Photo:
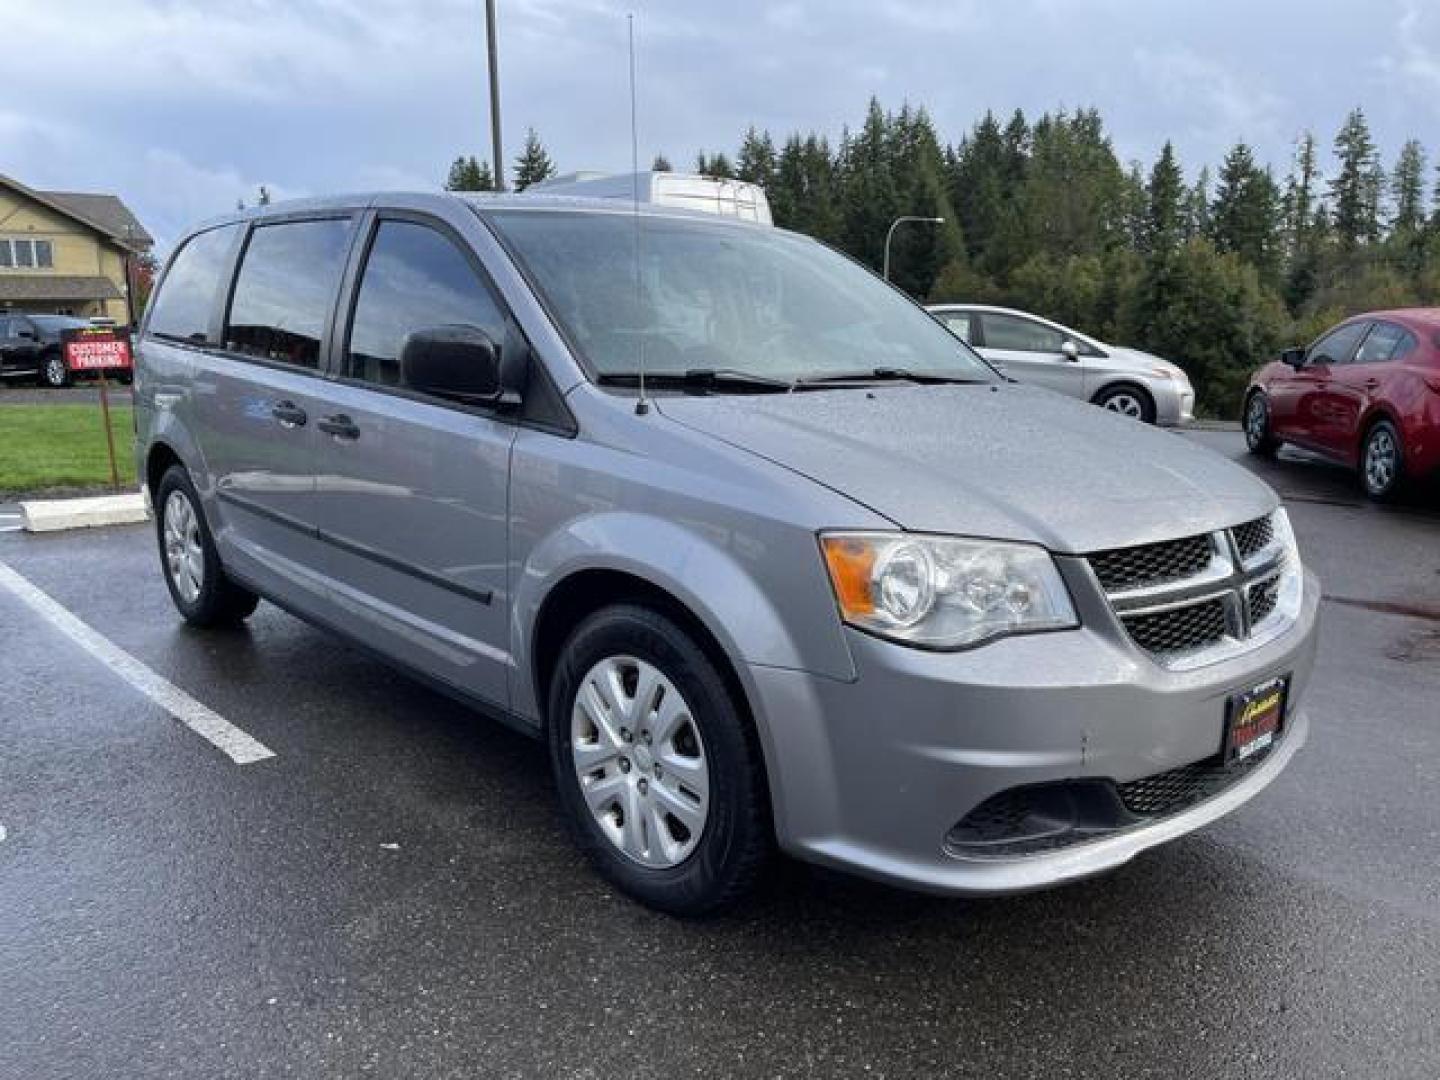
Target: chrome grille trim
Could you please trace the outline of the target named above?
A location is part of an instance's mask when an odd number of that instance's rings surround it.
[[[1160,665],[1173,670],[1186,670],[1222,660],[1262,645],[1284,631],[1285,621],[1274,617],[1277,587],[1286,552],[1276,536],[1271,514],[1231,528],[1135,548],[1109,550],[1086,556],[1091,571],[1130,640]],[[1161,575],[1137,582],[1135,568],[1163,569],[1184,565],[1191,571],[1183,577]],[[1210,550],[1209,562],[1201,566],[1199,555],[1202,543]]]

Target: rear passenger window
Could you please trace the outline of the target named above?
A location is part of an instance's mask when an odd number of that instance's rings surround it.
[[[196,344],[215,344],[209,335],[210,320],[217,298],[217,294],[239,226],[230,225],[203,232],[191,238],[174,257],[153,302],[148,327],[148,333],[165,339]]]
[[[256,226],[246,247],[236,279],[225,335],[226,349],[262,359],[309,369],[318,368],[323,331],[345,261],[350,225],[348,218],[313,221],[287,222]]]
[[[382,221],[365,263],[356,303],[347,356],[346,374],[355,379],[387,386],[400,386],[399,354],[405,337],[414,330],[449,325],[470,325],[484,330],[498,346],[505,343],[506,321],[502,309],[461,249],[446,236],[427,226],[405,221]]]
[[[1364,341],[1354,359],[1354,363],[1379,363],[1400,360],[1417,344],[1415,337],[1402,327],[1388,323],[1377,323]]]

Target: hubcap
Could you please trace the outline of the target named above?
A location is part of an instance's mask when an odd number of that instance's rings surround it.
[[[190,501],[183,491],[175,490],[166,500],[163,519],[165,559],[168,574],[178,593],[186,603],[194,603],[200,595],[204,579],[204,560],[198,518]]]
[[[1132,394],[1126,393],[1118,393],[1107,398],[1104,404],[1105,409],[1119,413],[1132,418],[1138,419],[1143,417],[1143,408],[1139,399]]]
[[[54,385],[60,385],[64,382],[65,374],[65,366],[62,360],[58,357],[53,356],[48,359],[46,367],[47,378],[50,383]]]
[[[1367,483],[1372,491],[1380,492],[1388,489],[1395,477],[1398,457],[1395,441],[1389,430],[1382,427],[1374,433],[1367,444],[1365,462],[1365,472]]]
[[[613,656],[596,663],[582,680],[572,709],[571,741],[573,761],[581,792],[593,818],[609,841],[629,859],[649,868],[663,869],[679,865],[695,850],[708,818],[709,772],[705,748],[688,705],[670,680],[655,665],[631,656]]]

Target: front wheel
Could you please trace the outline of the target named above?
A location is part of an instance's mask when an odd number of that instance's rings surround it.
[[[1250,453],[1262,457],[1272,457],[1278,451],[1279,443],[1272,432],[1268,400],[1263,392],[1256,390],[1246,401],[1243,424],[1247,447]]]
[[[1367,495],[1378,502],[1390,501],[1398,495],[1404,483],[1404,450],[1398,430],[1389,420],[1381,420],[1374,424],[1368,431],[1361,450],[1361,480]]]
[[[752,727],[714,664],[684,629],[657,610],[618,604],[586,618],[565,646],[550,687],[548,737],[553,771],[569,830],[596,870],[619,889],[653,908],[688,917],[712,913],[738,901],[751,890],[772,852],[772,831],[760,752]]]
[[[59,352],[54,352],[43,358],[40,373],[40,379],[43,384],[52,389],[63,389],[71,384],[71,376],[63,357]]]
[[[1107,410],[1153,425],[1156,419],[1156,410],[1154,402],[1146,392],[1137,387],[1126,385],[1105,388],[1094,399],[1094,404]]]
[[[174,464],[163,476],[155,496],[157,536],[165,580],[175,606],[188,623],[201,627],[236,625],[252,614],[258,603],[258,596],[233,582],[224,572],[196,492],[186,470]]]

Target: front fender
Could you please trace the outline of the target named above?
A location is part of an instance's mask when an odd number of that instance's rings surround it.
[[[843,680],[854,680],[855,668],[828,594],[823,605],[814,604],[812,575],[797,575],[792,588],[807,591],[789,604],[783,590],[762,587],[740,559],[694,526],[637,513],[616,511],[581,516],[539,542],[514,577],[510,643],[517,676],[512,687],[512,709],[526,717],[537,720],[543,713],[534,691],[533,633],[540,610],[553,589],[572,575],[587,570],[619,571],[638,577],[671,594],[702,622],[725,651],[743,682],[749,682],[749,664],[800,670]]]

